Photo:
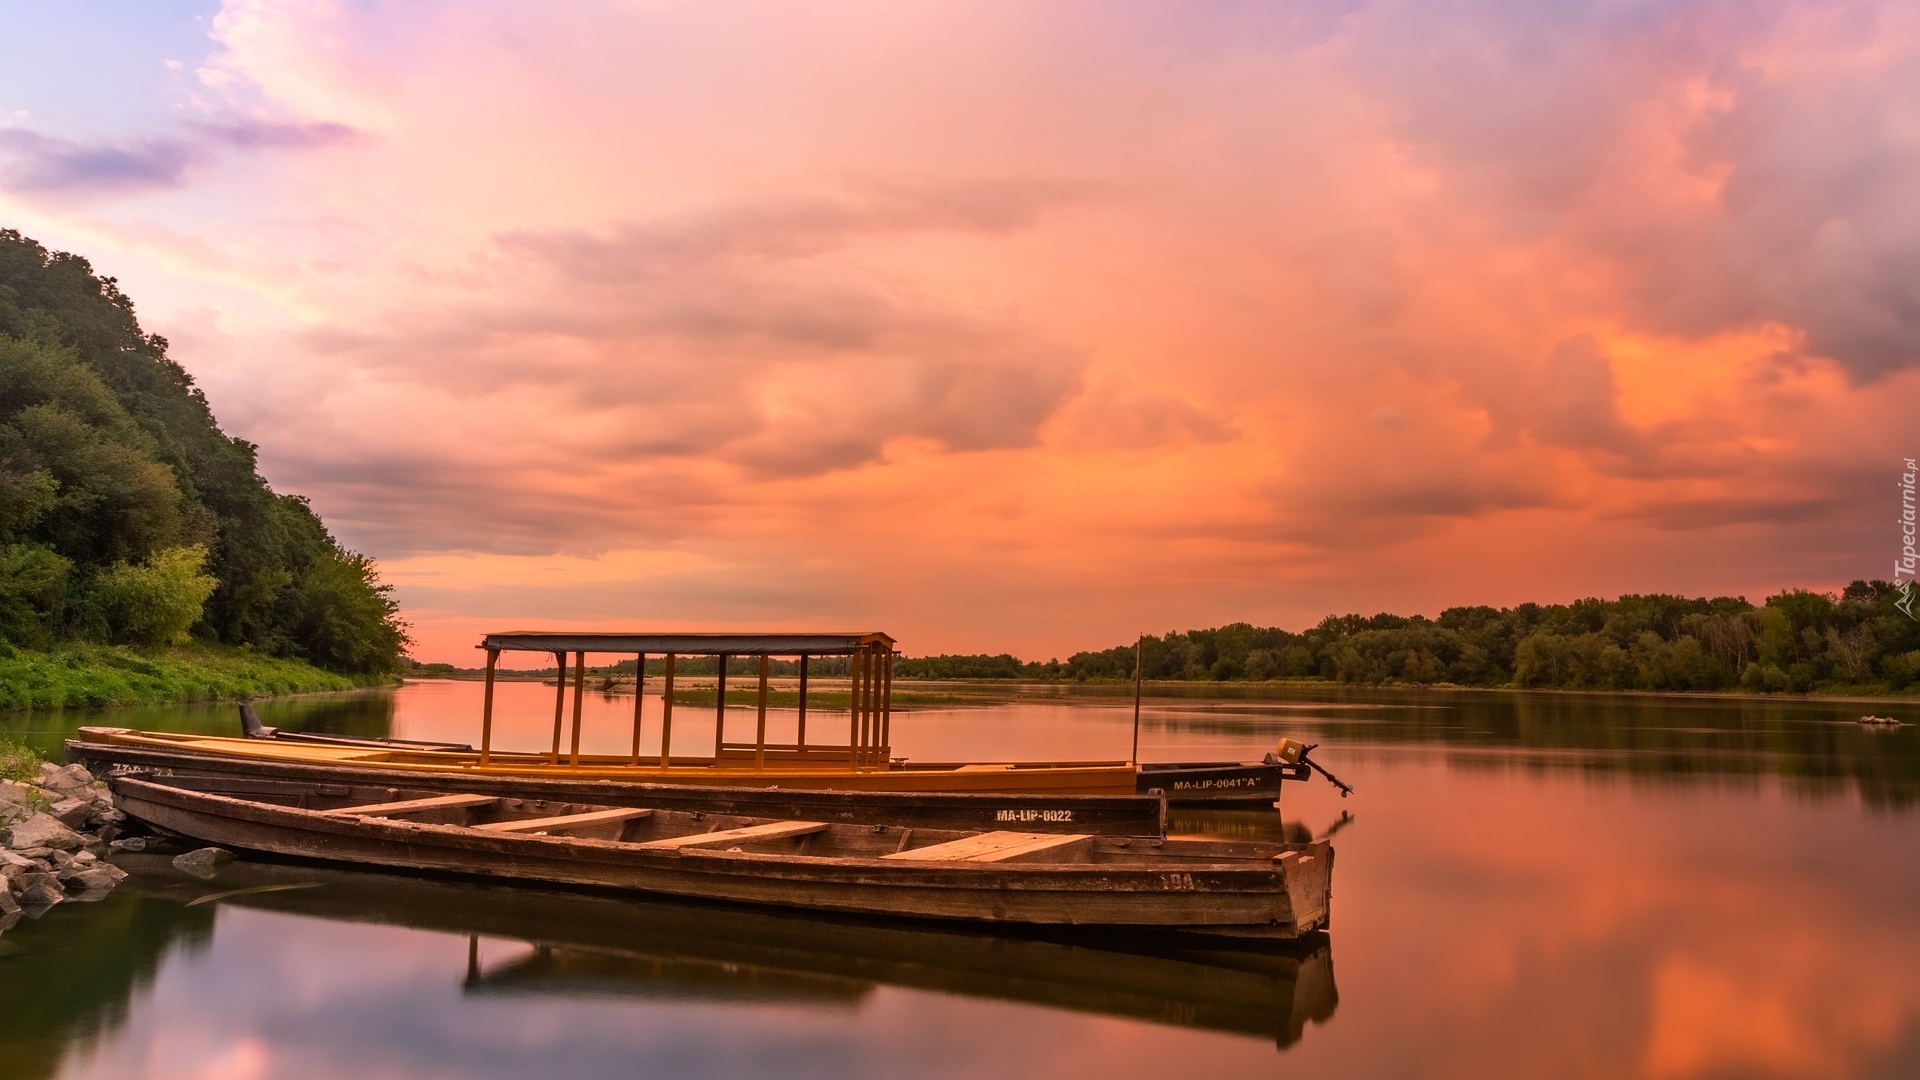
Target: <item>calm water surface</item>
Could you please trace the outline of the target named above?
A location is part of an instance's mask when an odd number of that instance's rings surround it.
[[[1365,694],[1325,690],[1150,699],[1142,732],[1142,758],[1257,757],[1282,735],[1323,744],[1317,756],[1360,790],[1345,802],[1326,784],[1288,785],[1285,812],[1185,814],[1176,828],[1248,836],[1338,832],[1333,926],[1325,941],[1291,954],[1173,952],[1136,941],[1029,940],[341,872],[291,864],[237,863],[210,885],[174,876],[163,859],[127,860],[135,876],[100,904],[66,904],[0,935],[0,1076],[189,1078],[660,1077],[1381,1076],[1909,1077],[1920,1075],[1920,728],[1877,731],[1851,723],[1867,707],[1844,703],[1452,693]],[[1048,690],[963,708],[896,714],[895,752],[919,758],[1125,757],[1132,717],[1121,695]],[[269,702],[267,723],[340,732],[473,739],[479,687],[470,683],[414,683],[395,691]],[[232,707],[0,717],[0,728],[50,748],[79,722],[230,732]],[[551,689],[528,683],[502,687],[502,742],[540,748],[551,738]],[[632,698],[589,700],[586,747],[625,751]],[[692,710],[675,710],[675,747],[711,744]],[[1875,704],[1870,711],[1920,723],[1916,706]]]

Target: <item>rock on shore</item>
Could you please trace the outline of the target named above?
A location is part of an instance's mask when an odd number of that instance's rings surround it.
[[[0,781],[0,932],[24,914],[32,917],[65,900],[100,899],[127,875],[100,857],[109,853],[125,817],[113,807],[108,787],[79,765],[43,765],[33,782]]]

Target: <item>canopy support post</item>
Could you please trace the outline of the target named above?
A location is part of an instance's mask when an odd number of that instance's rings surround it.
[[[1141,693],[1143,678],[1143,649],[1144,633],[1136,640],[1136,668],[1134,682],[1134,699],[1132,749],[1130,753],[1129,763],[1138,766],[1138,749],[1141,707]]]
[[[859,763],[860,727],[858,650],[848,656],[850,687],[850,700],[849,767],[857,770]]]
[[[561,651],[555,653],[557,660],[557,694],[555,707],[551,756],[551,763],[557,766],[559,762],[567,678],[567,652]]]
[[[674,653],[666,653],[664,661],[662,739],[660,758],[660,766],[663,771],[669,767],[670,759],[670,744],[676,658]]]
[[[725,710],[727,654],[720,654],[716,657],[717,663],[716,702],[716,724],[714,762],[716,769],[720,766],[723,747]]]
[[[879,732],[877,704],[878,669],[878,652],[871,648],[863,649],[863,713],[865,732],[863,751],[866,767],[872,769],[876,764]]]
[[[580,762],[580,748],[584,692],[585,652],[580,651],[575,654],[575,679],[570,756],[570,767],[578,769]]]
[[[763,655],[759,659],[758,709],[756,743],[756,769],[764,770],[766,751],[766,725],[768,701],[768,683],[770,660],[769,656]]]
[[[496,667],[499,655],[499,649],[487,649],[480,755],[479,763],[483,768],[489,764]]]
[[[806,729],[809,665],[809,655],[802,653],[799,658],[799,699],[798,708],[797,749],[804,755],[806,740]]]
[[[889,649],[882,656],[881,686],[879,696],[880,731],[878,761],[879,766],[884,770],[890,767],[891,761],[890,726],[893,653]]]
[[[642,707],[644,696],[644,682],[646,655],[643,651],[638,656],[636,672],[636,699],[633,720],[631,764],[638,767],[640,758]]]

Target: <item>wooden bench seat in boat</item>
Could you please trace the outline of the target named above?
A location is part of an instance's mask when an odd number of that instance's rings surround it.
[[[1042,834],[994,831],[881,856],[885,860],[994,863],[1008,861],[1064,847],[1088,839],[1087,834]]]
[[[647,849],[673,849],[724,846],[788,838],[823,832],[829,828],[828,824],[819,822],[779,821],[732,829],[643,842],[635,846]]]
[[[431,811],[478,807],[496,804],[500,801],[499,797],[473,794],[450,794],[439,796],[418,798],[398,801],[352,806],[323,811],[327,814],[375,817],[396,817]]]
[[[612,808],[565,815],[484,823],[473,826],[477,831],[500,833],[554,833],[575,831],[583,828],[604,826],[652,816],[653,810],[641,808]]]

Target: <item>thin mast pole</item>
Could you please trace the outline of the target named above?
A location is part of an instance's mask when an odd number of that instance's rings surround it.
[[[638,656],[636,672],[636,699],[633,720],[631,764],[635,766],[639,765],[641,739],[642,705],[644,698],[644,680],[646,655],[643,651]]]
[[[665,771],[670,765],[670,744],[676,658],[674,653],[666,653],[664,661],[662,739],[660,758],[660,768]]]
[[[489,764],[495,681],[495,672],[499,653],[499,649],[487,649],[481,742],[479,765],[484,766]]]
[[[765,769],[766,734],[766,723],[768,700],[769,657],[763,654],[759,660],[758,715],[756,743],[756,769]]]
[[[1144,633],[1136,641],[1136,661],[1134,706],[1133,715],[1133,740],[1129,763],[1138,766],[1138,751],[1141,705],[1141,692],[1143,676],[1143,651]]]
[[[566,689],[567,661],[567,652],[561,651],[555,653],[557,659],[557,690],[551,754],[551,763],[557,766],[559,761]]]
[[[570,754],[570,766],[578,769],[581,735],[583,703],[584,696],[585,650],[575,653],[575,681]]]

